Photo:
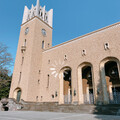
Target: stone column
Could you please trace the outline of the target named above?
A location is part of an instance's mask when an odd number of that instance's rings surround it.
[[[104,104],[108,104],[109,102],[109,98],[107,90],[107,87],[105,75],[105,70],[103,64],[100,70],[101,74],[102,85],[103,95],[103,100]]]
[[[97,65],[93,65],[93,67],[91,71],[92,73],[92,80],[93,88],[94,100],[94,104],[102,104],[103,100],[102,90],[103,92],[102,87],[102,81],[100,79],[100,73],[99,68],[99,64],[95,64]]]
[[[82,76],[82,71],[80,66],[78,69],[78,103],[80,104],[84,104],[83,93],[83,89]]]
[[[72,89],[72,103],[74,104],[78,104],[78,79],[77,74],[78,76],[77,72],[77,68],[76,70],[77,66],[73,66],[72,68],[71,75],[71,83],[72,87],[71,85]]]
[[[63,73],[62,70],[59,76],[59,80],[60,82],[59,86],[60,84],[59,89],[59,104],[64,104],[64,100],[63,91]]]
[[[119,81],[120,79],[120,66],[119,61],[116,61],[117,63],[118,72],[119,76]]]

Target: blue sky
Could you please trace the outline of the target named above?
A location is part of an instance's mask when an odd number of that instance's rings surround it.
[[[54,12],[53,21],[53,46],[72,39],[74,38],[93,31],[109,25],[120,21],[120,0],[40,0],[40,5],[42,6],[46,5],[46,9],[48,10],[52,8],[53,8]],[[22,22],[24,7],[26,4],[30,9],[32,4],[36,6],[36,0],[0,0],[0,42],[4,43],[5,44],[9,47],[8,50],[12,55],[14,60],[16,55],[18,40],[19,40],[20,26]],[[11,71],[13,71],[13,67],[10,67]]]

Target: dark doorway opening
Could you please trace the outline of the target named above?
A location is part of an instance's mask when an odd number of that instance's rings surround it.
[[[72,101],[72,93],[71,80],[71,71],[72,70],[68,69],[63,72],[64,88],[63,92],[64,91],[63,93],[64,95],[64,103],[67,104],[71,103]]]

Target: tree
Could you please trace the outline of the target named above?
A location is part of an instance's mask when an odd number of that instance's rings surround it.
[[[3,70],[0,74],[0,100],[3,98],[8,98],[9,94],[10,87],[11,83],[11,80],[12,76],[9,76],[8,72],[6,69],[3,73]]]
[[[8,69],[8,67],[12,65],[12,62],[13,60],[10,53],[7,52],[8,47],[4,45],[1,43],[0,44],[0,71],[4,70],[3,71],[5,70],[3,69]]]
[[[13,60],[10,53],[7,52],[7,48],[8,50],[7,46],[6,46],[1,43],[0,44],[0,99],[3,98],[7,98],[9,94],[10,86],[11,82],[11,78],[12,78],[10,74],[9,76],[9,67],[12,65],[13,61]]]

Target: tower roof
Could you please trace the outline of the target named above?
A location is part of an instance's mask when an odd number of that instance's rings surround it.
[[[31,9],[28,9],[27,6],[25,6],[23,18],[22,24],[26,22],[36,16],[38,17],[52,27],[53,17],[53,9],[51,9],[48,11],[45,10],[45,5],[44,7],[40,6],[40,2],[41,1],[37,0],[36,5],[37,6],[33,6],[33,3]]]

